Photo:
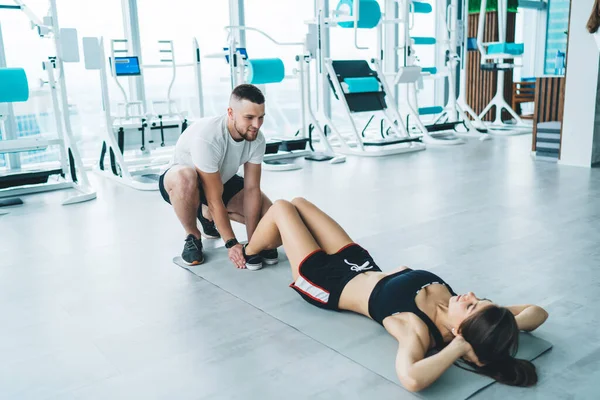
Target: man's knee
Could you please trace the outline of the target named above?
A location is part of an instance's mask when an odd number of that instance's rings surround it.
[[[188,195],[192,193],[198,193],[198,175],[195,169],[191,167],[187,168],[183,168],[173,171],[173,175],[168,178],[171,178],[169,183],[168,181],[168,189],[176,194],[179,193]]]

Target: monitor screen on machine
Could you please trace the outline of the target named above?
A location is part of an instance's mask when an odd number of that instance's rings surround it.
[[[117,76],[133,76],[141,74],[138,56],[132,57],[115,57],[115,72]]]

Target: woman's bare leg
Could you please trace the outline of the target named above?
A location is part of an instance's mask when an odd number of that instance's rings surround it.
[[[259,223],[251,239],[246,248],[246,253],[250,255],[257,254],[262,250],[275,248],[283,244],[292,268],[292,272],[294,280],[299,276],[298,269],[300,264],[304,258],[320,248],[293,204],[284,200],[277,200],[268,210]]]
[[[312,203],[302,197],[292,199],[292,203],[296,208],[302,219],[319,246],[328,254],[334,254],[347,245],[354,242],[338,223]]]

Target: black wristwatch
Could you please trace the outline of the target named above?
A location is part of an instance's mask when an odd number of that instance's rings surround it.
[[[225,244],[225,246],[228,250],[229,249],[233,247],[239,243],[236,238],[231,238],[233,239],[229,239]]]

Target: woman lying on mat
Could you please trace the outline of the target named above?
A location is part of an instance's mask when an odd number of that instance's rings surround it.
[[[266,249],[271,249],[283,245],[291,265],[294,282],[290,285],[308,302],[318,307],[333,310],[347,310],[362,314],[382,324],[387,331],[398,340],[399,346],[396,359],[396,371],[401,384],[410,391],[419,391],[430,385],[447,369],[461,358],[477,372],[509,385],[530,386],[537,382],[535,366],[528,361],[514,358],[518,346],[519,330],[531,331],[540,326],[549,315],[542,308],[532,305],[501,307],[472,293],[456,295],[442,279],[430,272],[402,267],[390,273],[383,273],[366,250],[356,244],[334,220],[310,202],[302,198],[296,198],[291,202],[278,199],[261,220],[251,240],[243,249],[249,269],[260,269],[259,258],[253,256]],[[440,350],[435,355],[425,358],[426,353],[433,349]]]

